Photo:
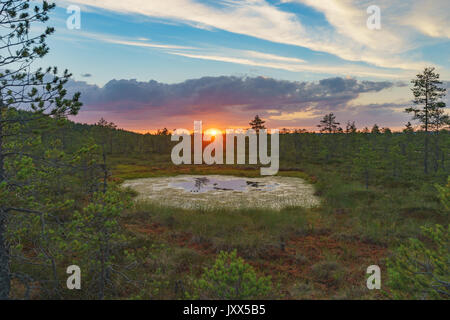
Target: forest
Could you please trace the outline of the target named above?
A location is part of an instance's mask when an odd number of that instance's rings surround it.
[[[448,255],[448,218],[450,133],[445,130],[433,132],[428,136],[427,173],[424,168],[426,133],[406,127],[402,133],[387,130],[355,131],[328,133],[295,133],[285,132],[280,135],[280,175],[303,177],[315,185],[317,195],[324,199],[323,206],[313,209],[293,208],[277,211],[217,212],[196,212],[133,202],[134,191],[120,188],[122,181],[129,179],[176,175],[181,173],[259,176],[259,166],[241,165],[186,165],[176,166],[171,163],[170,152],[175,142],[170,142],[170,133],[138,134],[117,129],[115,125],[104,120],[95,125],[78,124],[65,119],[38,116],[9,108],[2,119],[20,119],[24,124],[2,127],[12,134],[3,143],[6,181],[2,185],[2,208],[9,216],[5,234],[10,252],[11,296],[33,298],[119,298],[174,299],[198,297],[204,268],[215,262],[216,255],[235,250],[244,263],[249,263],[261,277],[271,277],[270,290],[261,289],[247,297],[306,299],[311,298],[376,298],[421,298],[424,284],[432,287],[434,274],[422,279],[415,279],[414,270],[402,270],[408,259],[400,254],[401,250],[411,250],[418,243],[408,241],[428,238],[441,244],[442,256],[437,256],[444,264],[439,279],[449,279],[445,260]],[[391,289],[382,294],[364,290],[364,268],[372,264],[380,264],[391,276]],[[67,290],[65,268],[75,264],[90,272],[83,277],[83,285],[90,289],[77,292]],[[446,298],[445,291],[431,290],[430,297]],[[203,298],[221,298],[215,292]],[[409,281],[417,281],[417,287],[411,285]],[[427,241],[422,244],[435,246]]]
[[[162,129],[154,134],[140,134],[120,129],[113,123],[101,118],[96,125],[81,124],[68,120],[83,107],[79,93],[69,97],[64,87],[71,75],[67,70],[61,74],[54,67],[30,72],[31,63],[49,53],[45,39],[55,31],[48,27],[42,34],[32,35],[29,27],[36,23],[45,23],[54,5],[45,3],[29,13],[29,1],[3,1],[0,24],[8,27],[8,34],[0,36],[4,47],[15,50],[2,50],[0,60],[0,299],[449,299],[449,283],[450,141],[449,122],[442,99],[446,94],[435,68],[423,69],[412,82],[412,99],[415,105],[407,110],[415,127],[409,122],[401,132],[375,126],[359,130],[352,120],[341,126],[333,113],[325,114],[316,131],[282,129],[280,136],[280,176],[303,178],[314,186],[316,195],[322,199],[321,205],[313,208],[291,207],[281,209],[211,210],[178,209],[134,200],[137,193],[120,185],[128,179],[174,176],[180,174],[217,174],[250,177],[258,177],[260,165],[173,165],[170,156],[173,146],[168,129]],[[382,290],[368,290],[366,269],[372,265],[380,265],[382,272]],[[76,265],[82,270],[82,290],[68,290],[68,267]],[[257,116],[248,125],[259,130],[264,127],[264,121]]]

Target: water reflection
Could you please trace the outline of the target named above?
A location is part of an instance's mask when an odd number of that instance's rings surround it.
[[[251,181],[244,179],[223,179],[200,177],[194,177],[186,181],[174,183],[170,183],[170,187],[181,188],[188,192],[195,193],[202,193],[210,191],[237,191],[241,192],[252,191],[269,191],[274,189],[279,185],[276,183],[268,184],[259,182]]]

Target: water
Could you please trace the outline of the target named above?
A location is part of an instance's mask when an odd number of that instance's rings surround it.
[[[240,192],[257,191],[267,191],[274,190],[280,184],[274,183],[270,184],[256,181],[250,181],[246,179],[223,179],[203,177],[194,177],[187,181],[174,183],[170,183],[169,187],[180,188],[188,192],[195,193],[202,193],[210,191],[236,191]]]

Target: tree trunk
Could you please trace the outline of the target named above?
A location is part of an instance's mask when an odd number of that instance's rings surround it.
[[[366,190],[368,190],[369,186],[369,173],[367,169],[366,169],[364,174],[365,176],[365,182]]]
[[[424,172],[427,176],[428,172],[428,147],[429,143],[428,134],[428,116],[429,118],[428,109],[429,107],[428,102],[428,97],[429,93],[428,86],[428,82],[426,83],[425,100],[425,141],[424,160]]]
[[[0,208],[0,300],[6,300],[9,298],[10,286],[9,258],[9,251],[7,246],[5,237],[6,231],[6,215],[7,213]]]
[[[427,129],[425,132],[425,140],[424,157],[424,173],[427,174],[428,174],[428,158],[429,140],[429,135]]]
[[[113,133],[110,133],[109,141],[110,147],[110,153],[112,156],[113,152]]]
[[[7,213],[5,209],[0,206],[0,300],[5,300],[9,298],[10,286],[9,256],[9,250],[6,241],[6,233]],[[3,102],[0,98],[0,183],[2,183],[5,179],[4,159],[3,140],[4,131],[3,126],[3,115],[4,107]]]
[[[439,132],[434,133],[436,134],[434,141],[435,145],[434,146],[434,157],[433,161],[434,165],[434,172],[436,173],[439,169],[439,158],[440,154],[439,139]]]
[[[100,300],[104,300],[104,295],[105,275],[105,261],[104,254],[105,256],[103,245],[101,245],[100,250],[101,251],[100,256],[101,263],[100,272],[100,277],[99,286],[98,299]]]
[[[106,193],[107,189],[107,183],[108,173],[106,161],[106,147],[107,146],[103,145],[103,163],[101,167],[102,167],[103,173],[104,174],[103,181],[103,193]]]

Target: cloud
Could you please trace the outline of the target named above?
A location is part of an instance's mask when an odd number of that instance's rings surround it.
[[[247,78],[228,76],[220,77],[205,77],[198,79],[194,79],[175,84],[165,84],[152,80],[148,82],[140,82],[136,80],[111,80],[103,88],[78,81],[70,81],[67,86],[72,92],[81,91],[83,101],[94,108],[97,107],[111,109],[106,104],[124,102],[131,103],[128,108],[140,107],[143,103],[146,107],[164,107],[171,106],[180,108],[234,106],[246,105],[246,108],[268,107],[279,104],[281,108],[291,104],[319,101],[335,101],[340,98],[346,101],[356,98],[359,94],[367,92],[377,92],[393,86],[392,82],[359,81],[355,79],[344,79],[339,77],[324,79],[317,82],[294,82],[262,77]]]
[[[254,51],[232,50],[221,50],[220,54],[215,52],[209,53],[169,51],[166,53],[190,58],[239,64],[251,66],[256,66],[284,70],[292,72],[308,72],[326,74],[347,75],[351,69],[352,75],[365,77],[388,78],[405,78],[410,76],[409,74],[401,71],[394,72],[387,70],[380,70],[357,65],[329,65],[304,63],[304,60],[271,54],[262,53]]]
[[[84,73],[86,74],[81,74],[81,77],[85,78],[89,78],[92,77],[92,74],[88,73]]]
[[[306,120],[316,119],[327,112],[336,112],[356,114],[359,107],[363,111],[363,107],[350,104],[362,94],[380,92],[397,86],[392,82],[359,81],[355,79],[338,77],[324,79],[317,82],[293,82],[261,77],[247,78],[224,76],[220,77],[205,77],[174,84],[166,84],[155,81],[141,82],[134,80],[111,80],[103,88],[80,81],[71,81],[66,85],[70,93],[81,91],[81,100],[84,104],[79,120],[93,122],[102,116],[110,120],[118,122],[120,126],[130,129],[145,128],[149,129],[162,126],[183,126],[196,120],[206,120],[228,127],[232,125],[240,126],[245,125],[248,119],[258,113],[277,126],[300,125]],[[386,108],[379,107],[376,112],[385,112]]]
[[[241,50],[229,48],[206,46],[208,47],[193,47],[159,43],[155,43],[145,38],[139,38],[135,40],[127,40],[109,35],[96,33],[84,32],[79,32],[78,35],[82,37],[119,45],[140,47],[161,50],[167,54],[180,56],[194,59],[198,59],[230,63],[276,69],[292,72],[309,72],[321,74],[332,74],[347,77],[350,69],[353,76],[376,78],[393,79],[409,78],[412,73],[401,70],[392,70],[388,68],[376,68],[354,64],[339,64],[329,65],[321,63],[310,63],[297,57],[286,56],[251,50]]]
[[[413,28],[397,21],[405,21],[411,5],[420,3],[419,0],[406,0],[404,5],[397,5],[392,1],[380,0],[378,4],[382,7],[383,26],[381,30],[369,30],[366,26],[367,14],[366,10],[369,5],[368,1],[344,0],[340,1],[330,0],[283,0],[280,4],[288,2],[298,3],[311,7],[324,14],[330,25],[329,27],[305,25],[297,14],[283,10],[282,5],[275,5],[263,0],[243,0],[239,1],[229,0],[214,4],[190,0],[170,0],[145,2],[137,0],[122,1],[112,0],[74,0],[73,2],[126,14],[133,14],[185,23],[191,26],[211,30],[218,29],[279,43],[294,45],[332,54],[348,61],[366,62],[374,66],[412,70],[420,69],[429,63],[418,58],[412,58],[407,52],[423,44],[423,39],[417,40],[412,30],[418,30],[429,35],[441,34],[449,28],[439,27],[439,21],[445,23],[445,13],[426,10],[422,10],[421,15],[424,19]],[[433,6],[438,7],[442,4],[445,9],[447,0],[433,0]],[[433,23],[435,16],[438,20]]]
[[[175,55],[194,59],[198,59],[222,62],[284,70],[291,72],[308,72],[324,74],[347,75],[350,69],[353,76],[384,78],[408,78],[410,74],[401,70],[393,71],[389,69],[381,69],[352,64],[333,65],[310,63],[297,57],[286,56],[251,50],[241,50],[221,47],[215,48],[210,46],[204,47],[193,47],[159,43],[155,43],[145,38],[140,38],[133,40],[127,40],[109,35],[89,32],[79,32],[77,35],[82,37],[119,45],[140,47],[161,50],[171,55]]]
[[[287,57],[271,54],[263,53],[255,51],[245,51],[246,54],[252,57],[270,61],[278,61],[294,63],[305,63],[306,61],[302,59],[296,58]]]
[[[102,38],[101,40],[105,42],[123,45],[131,46],[144,47],[150,48],[169,49],[196,49],[192,47],[182,46],[172,45],[162,44],[150,43],[144,40],[140,41],[131,41],[121,40],[110,38]]]
[[[410,8],[405,16],[401,18],[400,23],[406,26],[414,28],[423,34],[435,38],[450,38],[450,30],[449,26],[450,16],[450,1],[423,0],[419,2],[411,3]]]

